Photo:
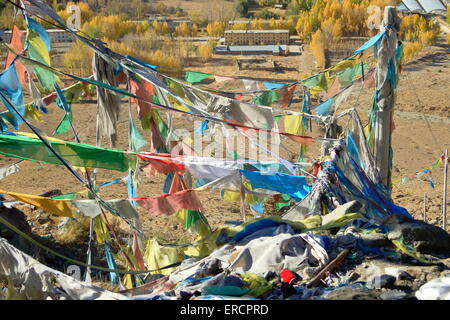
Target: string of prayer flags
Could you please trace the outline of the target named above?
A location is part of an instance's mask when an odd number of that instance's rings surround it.
[[[429,181],[431,187],[434,188],[434,183],[432,177],[432,171],[442,165],[445,158],[444,154],[441,157],[431,164],[431,166],[427,169],[425,169],[413,175],[406,177],[402,177],[401,179],[397,179],[392,182],[394,184],[402,183],[402,184],[421,178],[424,174],[428,175]]]

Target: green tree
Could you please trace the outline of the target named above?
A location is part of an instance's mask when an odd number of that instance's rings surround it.
[[[236,10],[240,15],[241,16],[247,16],[248,12],[249,6],[248,0],[238,0],[237,4],[235,8]]]

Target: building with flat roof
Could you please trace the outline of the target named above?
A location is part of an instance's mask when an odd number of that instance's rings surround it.
[[[225,45],[287,45],[290,39],[289,34],[289,30],[279,29],[274,30],[226,30],[224,34]]]
[[[233,46],[221,45],[215,47],[214,50],[216,54],[223,54],[246,55],[269,54],[276,55],[283,55],[287,54],[287,45],[247,45]]]
[[[55,43],[70,43],[75,41],[75,36],[68,32],[63,30],[57,29],[47,29],[46,31],[52,44]],[[2,40],[5,42],[9,43],[11,39],[12,34],[11,30],[6,30],[2,35]],[[20,31],[22,32],[22,36],[25,37],[25,31]]]

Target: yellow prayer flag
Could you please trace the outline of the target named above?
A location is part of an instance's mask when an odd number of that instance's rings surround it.
[[[285,132],[296,135],[298,132],[300,128],[301,120],[301,116],[299,115],[289,115],[284,117]]]
[[[33,195],[19,193],[11,192],[0,190],[0,192],[11,196],[18,200],[29,204],[38,207],[44,211],[57,215],[67,217],[73,217],[73,211],[66,200],[58,199],[54,199]]]

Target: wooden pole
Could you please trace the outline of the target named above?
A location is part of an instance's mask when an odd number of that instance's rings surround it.
[[[448,149],[445,150],[444,163],[444,185],[443,196],[443,200],[442,211],[443,209],[442,216],[442,227],[445,231],[446,230],[447,218],[446,212],[447,202],[447,183],[448,163]]]
[[[241,176],[241,180],[240,197],[240,208],[244,223],[246,222],[245,207],[245,187],[244,189],[242,174]]]
[[[376,116],[375,136],[374,155],[375,165],[379,174],[379,181],[388,187],[390,184],[389,172],[391,141],[391,113],[393,109],[395,101],[395,92],[391,82],[387,78],[388,62],[392,61],[396,67],[397,34],[399,30],[400,23],[400,19],[397,14],[395,7],[387,6],[385,8],[383,24],[380,32],[386,31],[386,35],[380,41],[378,49],[376,53],[378,61],[376,72],[377,103],[378,109]]]
[[[328,264],[315,276],[307,283],[307,287],[316,287],[320,282],[326,275],[327,272],[330,272],[340,264],[345,258],[350,251],[351,250],[347,248],[340,252],[336,258]]]
[[[427,196],[425,192],[424,195],[423,210],[423,218],[424,222],[427,222],[426,216],[427,204]]]

